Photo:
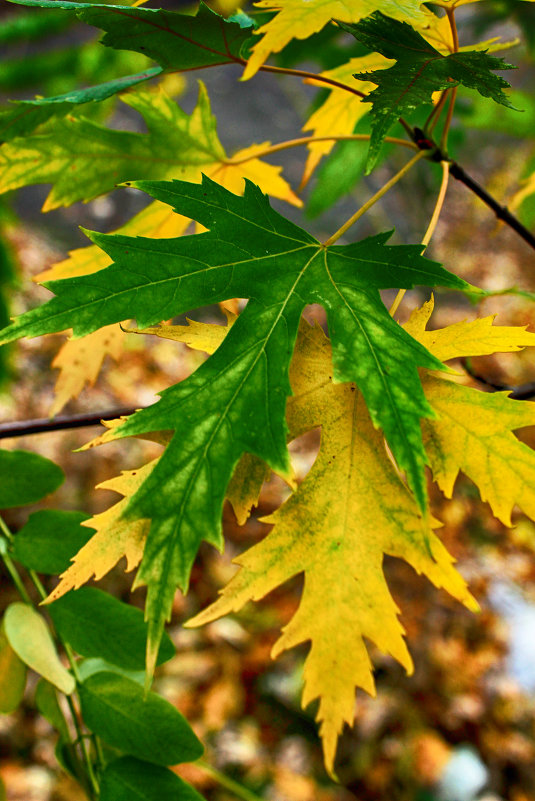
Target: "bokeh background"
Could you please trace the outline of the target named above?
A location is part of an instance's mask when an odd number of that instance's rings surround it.
[[[386,559],[385,572],[399,606],[416,668],[411,677],[390,659],[371,649],[376,670],[377,698],[357,692],[354,728],[345,730],[338,753],[339,786],[326,776],[312,708],[299,707],[304,647],[285,654],[275,663],[270,660],[270,647],[298,604],[301,580],[284,585],[259,604],[199,630],[185,630],[180,624],[211,601],[235,571],[231,560],[270,530],[258,519],[277,508],[289,491],[275,476],[265,484],[258,507],[246,526],[239,527],[229,506],[224,513],[226,549],[223,555],[204,545],[195,567],[189,596],[176,595],[170,633],[177,648],[176,657],[159,670],[156,688],[186,716],[207,747],[207,762],[264,801],[474,801],[535,801],[535,525],[518,513],[510,531],[495,520],[470,481],[460,478],[451,502],[433,490],[433,514],[445,523],[440,535],[483,608],[479,615],[466,611],[399,561]],[[453,155],[504,204],[511,200],[531,166],[535,128],[535,101],[528,96],[534,84],[535,16],[533,4],[516,0],[488,0],[465,7],[458,15],[463,43],[498,36],[521,39],[504,57],[522,66],[511,75],[522,114],[518,115],[462,92],[450,139]],[[31,279],[87,242],[78,227],[111,232],[143,207],[142,193],[122,188],[88,203],[41,214],[48,187],[38,186],[0,196],[0,322],[43,301],[49,293]],[[140,55],[102,48],[94,30],[59,12],[32,9],[0,4],[0,99],[53,95],[142,69],[148,62]],[[294,139],[322,92],[293,77],[259,74],[252,82],[238,82],[240,69],[228,67],[166,78],[166,88],[189,113],[197,100],[197,76],[206,82],[221,140],[229,153],[255,142]],[[534,253],[461,186],[451,179],[446,204],[428,254],[470,282],[495,290],[513,285],[535,291]],[[117,501],[117,495],[94,485],[152,458],[157,447],[140,441],[117,442],[85,453],[74,452],[99,431],[95,428],[6,439],[3,447],[34,450],[58,462],[66,472],[67,482],[45,503],[11,512],[6,521],[15,532],[37,508],[80,509],[92,515]],[[99,380],[66,406],[64,413],[96,412],[152,403],[158,391],[190,374],[203,357],[180,344],[131,335],[118,361],[107,359]],[[0,717],[0,774],[8,801],[76,801],[82,793],[58,768],[54,755],[55,734],[33,705],[36,676],[28,681],[24,704],[14,715]],[[401,166],[407,155],[391,150],[369,178],[362,178],[363,144],[337,146],[305,191],[302,211],[274,200],[275,207],[322,239],[329,235]],[[50,365],[66,334],[22,342],[3,352],[0,422],[49,416],[57,373]],[[434,205],[440,175],[438,168],[423,163],[349,232],[352,239],[395,227],[394,242],[418,242]],[[495,297],[475,308],[456,295],[438,292],[433,326],[496,312],[498,324],[528,325],[535,332],[534,303],[515,297]],[[535,356],[528,352],[473,360],[472,370],[493,384],[516,385],[535,380]],[[110,100],[80,112],[120,129],[144,130],[137,114],[118,100]],[[210,801],[238,798],[241,791],[223,786],[220,779],[192,765],[178,768]],[[311,467],[319,446],[319,432],[312,432],[291,445],[294,463],[301,479]],[[120,564],[99,586],[142,607],[143,591],[130,592],[131,578]],[[293,149],[273,157],[294,189],[300,185],[305,151]],[[292,64],[315,72],[335,65],[329,42],[302,60],[296,48]],[[421,291],[408,293],[399,313],[402,320],[428,296]],[[49,17],[48,32],[32,38],[28,17],[39,13]],[[1,609],[18,597],[7,576],[2,574]],[[196,314],[196,319],[222,322],[221,310],[212,307]],[[307,318],[326,324],[322,309],[307,309]],[[521,439],[535,447],[534,431],[524,430]],[[213,6],[223,12],[233,11],[233,3]],[[183,8],[170,0],[167,9]]]

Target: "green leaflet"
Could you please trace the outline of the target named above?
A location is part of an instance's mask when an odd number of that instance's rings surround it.
[[[21,101],[13,101],[13,108],[0,111],[0,141],[9,141],[17,137],[27,135],[54,116],[63,116],[72,110],[74,106],[91,102],[97,102],[108,98],[117,93],[158,75],[162,72],[162,67],[155,67],[134,75],[126,76],[84,89],[74,90],[58,96]]]
[[[66,0],[9,0],[21,5],[74,10],[79,19],[107,32],[101,43],[116,49],[134,50],[152,58],[164,68],[173,70],[192,69],[229,63],[242,63],[241,56],[246,44],[251,37],[252,29],[235,22],[226,21],[202,3],[196,16],[190,16],[160,9],[134,8],[123,6],[90,5]]]
[[[49,210],[81,200],[86,201],[112,189],[119,183],[142,178],[158,179],[178,176],[194,179],[198,176],[200,168],[224,158],[225,154],[217,136],[208,98],[204,85],[200,83],[198,104],[191,115],[186,115],[174,101],[162,92],[158,94],[141,90],[126,95],[121,99],[142,115],[148,128],[147,135],[110,129],[86,119],[70,117],[51,121],[44,129],[32,136],[14,140],[0,147],[0,184],[5,191],[36,183],[55,183],[42,209]]]
[[[173,428],[176,434],[152,473],[133,498],[127,510],[127,517],[153,519],[137,581],[148,585],[147,615],[149,622],[150,654],[154,657],[176,586],[186,590],[191,567],[201,540],[221,546],[221,514],[226,487],[242,452],[254,453],[276,470],[288,474],[285,414],[286,399],[290,392],[288,370],[303,306],[318,302],[327,309],[336,381],[355,381],[363,392],[375,425],[381,426],[400,467],[405,471],[422,509],[426,504],[424,477],[425,456],[421,440],[420,417],[433,415],[421,390],[417,367],[440,369],[442,364],[402,329],[387,312],[377,291],[384,288],[441,285],[463,290],[470,285],[420,255],[422,246],[387,246],[388,232],[349,245],[326,247],[272,209],[260,190],[248,182],[243,198],[204,178],[202,185],[179,182],[141,182],[135,185],[210,229],[208,233],[163,241],[92,233],[92,239],[115,261],[108,269],[83,277],[48,283],[57,296],[43,306],[23,315],[4,331],[3,342],[73,327],[77,337],[127,317],[136,317],[141,328],[190,310],[232,297],[249,297],[249,303],[215,353],[190,378],[164,392],[158,404],[134,414],[117,430],[120,437]]]
[[[479,51],[458,52],[444,56],[409,25],[386,16],[379,11],[355,24],[340,23],[342,28],[350,33],[360,42],[371,50],[396,60],[396,64],[388,69],[354,75],[359,79],[371,81],[379,86],[363,102],[372,103],[372,132],[367,168],[368,174],[375,165],[381,145],[390,128],[399,117],[425,103],[431,103],[433,91],[448,89],[460,84],[476,90],[485,97],[489,97],[499,104],[512,107],[503,89],[510,86],[503,78],[492,74],[491,70],[502,70],[515,68],[503,60]]]

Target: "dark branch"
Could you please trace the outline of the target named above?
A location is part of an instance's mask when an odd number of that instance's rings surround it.
[[[429,151],[428,159],[438,162],[446,161],[450,163],[450,174],[462,183],[482,200],[495,214],[497,218],[501,220],[511,228],[535,250],[535,235],[531,232],[511,213],[507,207],[500,204],[481,186],[465,172],[463,168],[438,147],[435,142],[431,139],[420,129],[416,127],[412,130],[411,137],[420,150],[425,150]]]
[[[473,378],[486,386],[492,391],[507,391],[510,393],[509,398],[516,400],[528,400],[535,397],[535,382],[530,382],[515,386],[501,384],[489,381],[488,379],[474,371],[469,359],[462,359],[463,366],[468,374]]]
[[[118,408],[96,413],[74,415],[30,420],[0,423],[0,439],[23,436],[46,432],[100,425],[102,420],[114,419],[118,417],[132,414],[137,410],[134,408]]]

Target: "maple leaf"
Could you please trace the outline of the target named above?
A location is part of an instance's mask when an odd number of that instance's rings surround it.
[[[176,434],[153,472],[128,505],[127,516],[153,519],[139,575],[148,585],[148,611],[151,648],[156,647],[177,584],[185,590],[194,557],[202,538],[217,546],[221,545],[221,511],[226,488],[235,465],[244,451],[257,455],[280,473],[289,474],[285,419],[286,398],[289,393],[288,368],[302,308],[308,303],[320,303],[326,308],[334,347],[335,380],[356,380],[364,395],[375,425],[382,427],[399,466],[404,470],[422,508],[427,503],[422,474],[425,462],[419,420],[431,411],[424,398],[417,373],[418,365],[440,370],[442,364],[393,321],[379,297],[379,288],[439,284],[463,290],[470,285],[420,255],[421,246],[387,246],[388,234],[380,234],[355,244],[327,247],[274,211],[258,188],[248,182],[243,197],[236,196],[206,178],[201,185],[177,181],[135,184],[153,196],[211,229],[206,233],[167,241],[97,234],[91,236],[116,261],[112,266],[91,275],[47,284],[57,296],[40,308],[28,312],[3,331],[3,342],[72,327],[76,337],[134,315],[140,327],[231,297],[250,297],[249,303],[215,353],[190,378],[164,392],[158,404],[134,414],[118,431],[120,437],[173,428]]]
[[[159,9],[149,9],[122,7],[118,5],[91,4],[61,0],[9,0],[21,5],[70,10],[82,21],[106,31],[101,43],[115,49],[133,50],[158,61],[164,69],[177,71],[233,63],[243,63],[242,55],[251,36],[253,21],[245,15],[240,15],[236,22],[226,20],[201,2],[196,16]]]
[[[356,124],[369,110],[368,106],[363,104],[362,98],[341,88],[332,88],[323,104],[314,111],[303,127],[304,131],[312,131],[314,136],[343,136],[353,133]],[[322,72],[320,76],[335,80],[365,93],[371,90],[374,85],[370,82],[357,81],[353,76],[358,71],[380,69],[390,62],[380,55],[374,54],[350,59],[347,63],[333,69]],[[329,154],[335,144],[335,140],[307,144],[309,153],[303,174],[302,187],[306,184],[323,156]],[[307,78],[304,82],[324,88],[324,84]]]
[[[82,525],[97,531],[71,560],[73,564],[60,576],[60,582],[46,599],[47,603],[58,599],[72,589],[77,589],[88,581],[93,578],[98,580],[108,573],[122,558],[126,557],[126,572],[132,570],[139,564],[151,521],[138,519],[126,523],[122,515],[131,497],[155,467],[158,458],[136,470],[123,471],[121,475],[101,483],[96,488],[112,490],[122,495],[123,499],[104,512],[83,521]]]
[[[99,373],[104,359],[108,355],[117,360],[122,353],[124,334],[118,325],[104,327],[83,338],[75,340],[69,340],[63,344],[52,362],[52,367],[60,369],[60,374],[57,379],[55,387],[55,399],[50,410],[50,416],[57,414],[69,400],[78,396],[86,384],[93,385]]]
[[[374,429],[361,394],[350,384],[332,383],[330,345],[320,328],[311,329],[306,323],[301,328],[291,369],[291,381],[294,394],[287,405],[291,438],[321,424],[321,453],[301,486],[279,510],[262,521],[276,524],[266,538],[235,560],[241,567],[216,602],[185,625],[198,626],[241,608],[248,600],[257,600],[292,577],[304,572],[304,589],[298,610],[273,648],[272,656],[307,640],[312,644],[305,662],[303,707],[319,697],[318,714],[327,770],[332,775],[337,740],[345,722],[353,723],[355,686],[374,694],[374,682],[364,636],[412,672],[412,663],[397,616],[399,611],[387,588],[382,567],[384,553],[404,559],[433,582],[473,609],[476,605],[462,578],[453,567],[452,560],[433,532],[400,479],[385,450],[382,436]]]
[[[488,502],[494,515],[506,525],[511,526],[511,512],[516,503],[530,518],[535,519],[535,452],[515,437],[511,431],[535,424],[535,403],[510,399],[507,392],[487,393],[427,374],[423,379],[424,394],[437,413],[436,419],[422,421],[423,436],[434,479],[447,497],[451,497],[459,471],[464,472],[479,488],[482,500]],[[468,356],[479,356],[499,352],[515,352],[526,346],[535,346],[535,335],[520,327],[500,327],[492,325],[493,317],[458,323],[436,331],[426,331],[426,325],[433,311],[433,300],[412,315],[405,328],[442,360]]]
[[[58,96],[28,100],[10,101],[16,107],[0,111],[0,141],[8,141],[14,138],[27,135],[54,116],[63,116],[73,110],[75,106],[93,102],[99,102],[149,79],[156,77],[162,72],[162,67],[155,67],[136,74],[112,80],[86,89],[74,90]]]
[[[54,183],[53,187],[43,207],[43,212],[81,200],[86,201],[112,189],[119,183],[138,178],[156,178],[179,177],[192,181],[199,180],[202,172],[209,175],[221,171],[224,179],[235,182],[244,174],[255,177],[263,187],[274,195],[297,205],[302,204],[279,174],[282,169],[253,158],[254,153],[236,154],[236,158],[251,158],[247,164],[234,166],[229,162],[218,138],[205,87],[200,81],[198,105],[189,116],[161,89],[157,92],[141,89],[122,96],[121,100],[142,114],[148,129],[147,135],[109,129],[83,118],[69,117],[52,121],[33,136],[6,143],[0,149],[0,178],[3,192],[33,183]],[[95,169],[95,164],[113,162],[113,169]]]
[[[396,64],[388,69],[355,75],[358,79],[371,81],[378,86],[364,102],[372,103],[372,134],[367,169],[369,173],[376,162],[382,142],[391,126],[399,117],[425,103],[431,103],[433,91],[448,89],[460,84],[475,89],[483,96],[492,98],[497,103],[512,107],[502,89],[510,85],[502,78],[493,74],[491,70],[513,69],[512,65],[485,53],[474,50],[452,53],[444,55],[436,49],[408,24],[388,17],[379,11],[354,25],[340,23],[342,28],[352,34],[359,42],[388,58],[396,60]]]
[[[279,52],[294,38],[305,39],[320,30],[333,19],[345,22],[357,22],[378,9],[400,19],[416,22],[425,20],[425,14],[420,10],[421,0],[355,0],[349,3],[338,0],[287,0],[283,3],[272,0],[262,0],[255,4],[257,8],[278,12],[269,22],[256,30],[255,34],[263,37],[253,48],[244,73],[244,79],[252,77],[261,67],[271,53]]]

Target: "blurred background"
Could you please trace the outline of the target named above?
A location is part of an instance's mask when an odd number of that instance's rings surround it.
[[[184,630],[180,624],[211,601],[235,571],[231,560],[270,530],[258,519],[277,508],[289,490],[274,476],[264,486],[258,506],[246,526],[238,526],[230,507],[225,507],[225,554],[203,545],[187,598],[177,593],[170,632],[178,652],[158,673],[156,688],[185,715],[207,747],[207,762],[265,801],[475,801],[535,801],[535,524],[518,514],[510,530],[495,520],[470,481],[461,477],[451,502],[432,489],[433,514],[445,524],[439,533],[482,607],[480,615],[468,612],[399,560],[385,559],[385,572],[401,613],[416,669],[409,678],[395,662],[371,648],[377,683],[376,699],[357,691],[354,727],[342,735],[337,762],[340,786],[330,781],[324,770],[313,708],[300,709],[303,647],[270,661],[270,647],[298,604],[301,580],[284,585],[259,604],[198,630]],[[535,103],[528,93],[534,85],[535,5],[517,0],[488,0],[468,5],[458,12],[462,44],[496,37],[520,42],[502,55],[520,68],[504,75],[515,87],[513,103],[522,115],[483,101],[475,93],[461,92],[450,138],[451,154],[502,203],[509,203],[532,170]],[[8,99],[55,95],[142,70],[152,63],[139,54],[100,47],[97,33],[60,10],[30,9],[5,3],[0,6],[0,97],[6,110]],[[142,208],[147,199],[135,190],[119,188],[88,203],[40,212],[50,187],[33,186],[0,195],[0,323],[47,298],[48,292],[31,280],[88,242],[78,227],[114,231]],[[221,140],[229,154],[253,143],[294,138],[326,94],[293,76],[258,74],[251,82],[237,82],[242,70],[232,66],[165,78],[165,88],[188,114],[195,107],[198,77],[206,83]],[[475,285],[497,290],[511,285],[535,291],[533,252],[462,186],[451,180],[440,223],[427,254]],[[5,439],[4,447],[34,450],[60,463],[68,479],[47,502],[11,512],[5,519],[15,532],[37,508],[79,509],[94,515],[118,500],[114,493],[94,486],[157,455],[156,446],[136,440],[113,443],[81,454],[74,451],[98,433],[95,428]],[[151,404],[159,391],[190,374],[203,357],[179,343],[133,335],[125,337],[116,359],[107,356],[98,380],[67,403],[62,413],[101,412]],[[0,773],[8,801],[76,801],[82,793],[58,768],[54,755],[55,733],[33,706],[36,677],[28,682],[24,705],[12,715],[0,716]],[[350,142],[335,147],[302,193],[303,209],[274,200],[273,206],[320,238],[326,238],[406,161],[406,154],[388,147],[377,169],[366,178],[361,177],[366,144]],[[4,348],[1,355],[0,422],[47,417],[53,408],[58,369],[50,366],[67,334],[58,334]],[[350,231],[351,240],[395,227],[394,242],[419,242],[439,191],[440,169],[427,163],[419,165]],[[438,291],[433,327],[492,313],[501,325],[526,325],[535,332],[535,310],[532,301],[510,296],[492,298],[475,308],[458,296]],[[272,62],[317,72],[345,62],[356,42],[319,34],[313,45],[302,49],[297,42]],[[489,382],[507,386],[535,381],[535,356],[528,352],[472,360],[473,371]],[[116,98],[74,112],[120,130],[145,131],[138,113]],[[241,797],[205,771],[188,764],[178,771],[211,801]],[[120,598],[143,606],[143,590],[130,594],[131,577],[121,564],[98,585]],[[320,444],[317,430],[292,444],[292,456],[301,480],[311,467]],[[303,149],[291,149],[265,160],[283,166],[285,179],[298,191],[306,155]],[[402,320],[429,296],[422,290],[408,293],[399,313]],[[7,576],[2,575],[1,609],[18,597]],[[222,322],[218,307],[199,311],[194,318]],[[221,13],[233,13],[237,4],[224,0],[210,4]],[[528,198],[519,211],[529,226],[535,217]],[[307,309],[307,318],[325,324],[323,310]],[[520,438],[535,447],[534,431],[524,430]],[[189,11],[190,7],[168,0],[165,8]]]

